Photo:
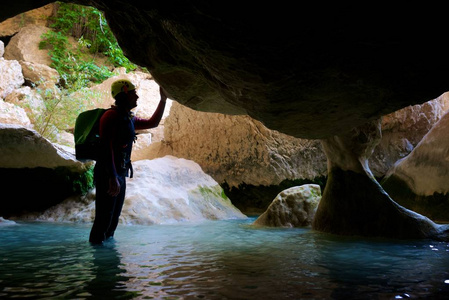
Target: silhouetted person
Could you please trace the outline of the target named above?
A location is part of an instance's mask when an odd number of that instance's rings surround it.
[[[158,106],[151,118],[145,119],[134,116],[131,110],[137,106],[137,101],[138,97],[135,86],[129,80],[118,80],[113,83],[111,87],[111,92],[112,96],[115,100],[115,105],[105,112],[101,118],[99,131],[100,137],[100,153],[95,166],[94,173],[94,177],[96,189],[95,218],[90,234],[89,241],[95,244],[102,243],[104,240],[113,236],[118,224],[124,201],[126,189],[126,177],[133,175],[131,161],[132,146],[136,138],[135,130],[153,128],[158,126],[163,114],[167,97],[161,87],[160,92],[161,98]]]

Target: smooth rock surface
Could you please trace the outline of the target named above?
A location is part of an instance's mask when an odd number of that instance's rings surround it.
[[[232,205],[230,200],[224,194],[220,186],[209,176],[202,171],[199,165],[192,161],[166,156],[167,157],[151,160],[143,160],[133,163],[134,171],[134,178],[127,180],[127,192],[123,209],[120,219],[121,224],[169,224],[183,222],[199,222],[205,220],[230,219],[247,217]],[[30,214],[21,217],[33,219],[64,222],[92,222],[95,214],[95,190],[92,190],[88,195],[72,197],[40,214]]]
[[[311,225],[319,202],[321,198],[321,190],[319,185],[313,184],[307,184],[300,186],[292,187],[281,192],[276,197],[265,212],[254,221],[253,225],[276,227],[305,227]]]

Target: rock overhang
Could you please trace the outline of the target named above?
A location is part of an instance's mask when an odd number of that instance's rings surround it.
[[[103,11],[124,52],[133,61],[148,68],[157,82],[165,88],[173,99],[196,110],[229,114],[247,114],[265,124],[268,128],[301,138],[324,138],[348,131],[354,127],[404,107],[434,99],[449,89],[449,82],[445,77],[449,64],[442,42],[446,30],[445,19],[440,15],[444,10],[434,6],[430,11],[422,6],[383,7],[355,6],[313,6],[308,3],[296,5],[281,3],[243,7],[235,2],[215,3],[208,1],[154,1],[148,2],[129,0],[124,7],[122,0],[74,0],[69,2],[94,6]],[[36,6],[32,1],[24,1],[23,10],[27,10],[27,5]],[[8,7],[1,4],[6,16]],[[43,5],[52,1],[41,1]]]

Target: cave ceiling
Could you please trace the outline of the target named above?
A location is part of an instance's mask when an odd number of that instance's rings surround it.
[[[264,123],[268,128],[301,138],[319,139],[345,132],[356,126],[407,106],[432,100],[449,90],[447,74],[449,63],[445,46],[447,22],[443,7],[418,5],[387,6],[363,4],[357,5],[332,5],[288,2],[284,1],[266,3],[258,2],[241,6],[243,2],[193,1],[76,0],[68,2],[95,6],[104,12],[109,24],[126,55],[135,63],[148,68],[157,82],[166,89],[172,99],[195,110],[231,114],[246,114]],[[42,6],[53,1],[29,0],[25,1],[3,1],[0,5],[0,21],[31,9]]]

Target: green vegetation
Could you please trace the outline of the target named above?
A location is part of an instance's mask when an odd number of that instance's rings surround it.
[[[77,90],[88,86],[93,83],[100,83],[114,74],[108,68],[97,61],[97,58],[103,55],[108,58],[109,63],[115,67],[124,67],[129,71],[137,70],[137,66],[129,61],[124,55],[109,27],[102,13],[96,8],[66,3],[58,3],[59,7],[55,16],[51,18],[51,26],[54,30],[43,35],[40,47],[48,49],[53,62],[52,67],[56,69],[59,73],[64,82],[66,88]],[[78,41],[74,47],[69,41],[70,36]]]
[[[219,186],[217,186],[213,188],[200,186],[199,188],[199,192],[200,192],[204,199],[208,199],[211,195],[217,198],[221,198],[226,201],[230,201],[223,189],[218,185]]]
[[[72,189],[75,194],[79,193],[83,195],[88,194],[86,193],[94,187],[94,165],[92,165],[84,172],[80,174],[73,174],[70,180],[72,183]]]
[[[67,3],[58,2],[58,8],[56,14],[50,20],[52,30],[43,35],[39,47],[43,49],[47,49],[52,60],[52,67],[57,70],[60,76],[60,91],[46,88],[36,88],[45,103],[45,111],[36,116],[34,124],[36,130],[43,136],[55,142],[59,131],[66,130],[73,126],[77,115],[91,106],[88,100],[99,96],[86,89],[115,75],[112,71],[115,67],[124,67],[129,71],[137,70],[138,66],[130,62],[124,55],[101,12],[95,8]],[[76,97],[70,96],[75,92],[83,95]]]

